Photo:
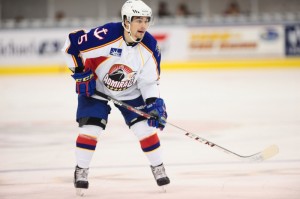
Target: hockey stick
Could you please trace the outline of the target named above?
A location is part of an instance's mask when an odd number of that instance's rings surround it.
[[[263,161],[268,159],[276,155],[279,151],[278,147],[276,145],[272,145],[266,148],[262,151],[251,155],[246,156],[240,155],[227,149],[207,140],[201,137],[182,128],[169,122],[166,123],[170,125],[185,132],[185,135],[201,143],[217,149],[235,157],[245,160],[250,161]],[[135,108],[128,104],[114,98],[98,91],[96,89],[95,94],[103,98],[113,102],[113,103],[118,105],[124,108],[148,119],[152,118],[156,118],[156,116],[153,116],[136,108]]]

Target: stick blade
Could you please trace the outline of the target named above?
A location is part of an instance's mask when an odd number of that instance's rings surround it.
[[[271,158],[277,154],[279,153],[279,149],[277,145],[272,145],[268,147],[261,152],[253,155],[249,157],[252,161],[264,161]]]

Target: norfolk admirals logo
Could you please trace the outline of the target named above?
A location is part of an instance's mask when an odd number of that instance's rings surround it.
[[[131,71],[133,70],[129,67],[125,65],[121,64],[114,64],[106,75],[104,76],[103,81],[104,85],[109,89],[115,91],[121,91],[125,90],[133,85],[136,73],[135,71]]]

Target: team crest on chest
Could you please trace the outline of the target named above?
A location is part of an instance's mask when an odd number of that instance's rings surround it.
[[[136,72],[134,71],[129,67],[125,65],[121,64],[114,64],[110,69],[108,73],[104,76],[103,81],[104,85],[109,89],[115,91],[121,91],[125,90],[133,85],[134,83]]]
[[[122,53],[122,49],[118,48],[111,48],[110,53],[109,54],[113,56],[121,57]]]

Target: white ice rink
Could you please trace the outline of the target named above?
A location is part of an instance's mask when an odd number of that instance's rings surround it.
[[[266,162],[258,163],[245,163],[226,154],[197,142],[185,136],[183,132],[171,126],[167,126],[164,132],[160,134],[164,155],[164,161],[171,183],[167,188],[167,193],[161,193],[154,180],[147,161],[136,139],[123,122],[120,114],[114,106],[105,134],[101,135],[89,174],[90,187],[85,198],[110,199],[284,199],[300,199],[300,69],[271,69],[267,70],[211,70],[206,70],[187,72],[179,71],[175,72],[163,71],[161,78],[161,97],[165,99],[169,116],[169,121],[239,154],[248,155],[259,151],[272,144],[277,144],[280,150],[279,154]],[[0,108],[0,199],[67,199],[75,198],[75,191],[72,183],[74,168],[74,148],[77,135],[77,126],[75,122],[76,100],[74,81],[68,74],[35,76],[25,75],[0,77]]]

